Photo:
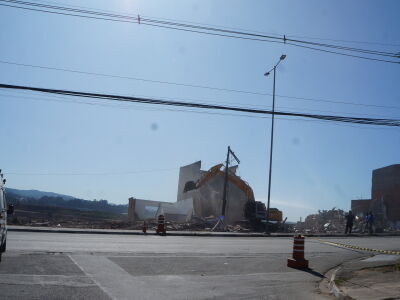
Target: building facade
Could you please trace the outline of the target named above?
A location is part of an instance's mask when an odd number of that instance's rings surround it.
[[[366,215],[370,210],[371,203],[371,199],[360,199],[356,200],[351,200],[351,209],[354,215],[362,218],[366,216]]]
[[[371,211],[374,216],[374,222],[377,229],[381,229],[388,226],[400,229],[400,164],[395,164],[374,170],[373,169],[372,176],[371,199],[352,200],[351,205],[353,213],[357,216],[361,217],[365,216],[367,212]]]
[[[371,201],[371,209],[377,217],[377,221],[387,221],[391,223],[395,223],[400,225],[400,164],[396,164],[374,170],[373,169],[372,178]]]

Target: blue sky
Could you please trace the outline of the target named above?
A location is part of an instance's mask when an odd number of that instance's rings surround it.
[[[169,108],[76,99],[0,90],[0,165],[7,177],[9,187],[53,191],[87,199],[106,199],[115,203],[126,203],[129,197],[175,202],[179,167],[202,159],[204,170],[223,161],[229,144],[241,160],[239,174],[252,185],[257,200],[266,201],[269,152],[270,119],[227,115],[183,112]],[[272,93],[272,79],[262,76],[284,52],[287,57],[277,70],[276,94],[281,95],[400,107],[399,65],[373,62],[306,50],[285,45],[207,36],[138,25],[45,14],[0,7],[0,60],[28,64],[199,85]],[[370,196],[372,169],[399,162],[399,130],[395,128],[372,127],[278,118],[276,122],[271,205],[280,208],[291,221],[320,209],[340,208],[349,209],[351,199]],[[395,1],[251,1],[175,1],[93,0],[85,2],[85,6],[137,15],[210,24],[287,35],[394,44],[399,46],[357,43],[346,45],[399,52],[400,44],[400,3]],[[192,100],[271,108],[272,97],[185,87],[123,79],[118,79],[0,64],[0,82],[4,83],[86,91]],[[316,113],[399,118],[400,109],[383,108],[299,100],[277,97],[275,105],[282,110]],[[82,5],[81,1],[53,0],[57,4]]]

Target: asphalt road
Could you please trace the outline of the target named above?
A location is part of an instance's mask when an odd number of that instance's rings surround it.
[[[326,296],[317,293],[317,285],[326,271],[345,261],[368,255],[368,253],[330,246],[311,239],[306,240],[306,257],[310,262],[311,271],[294,270],[286,267],[286,260],[292,253],[292,239],[284,238],[174,237],[84,234],[19,232],[9,232],[7,250],[0,265],[0,298],[13,299],[257,299],[322,299]],[[328,240],[365,247],[393,250],[400,250],[400,237],[366,237],[364,238],[341,238]]]

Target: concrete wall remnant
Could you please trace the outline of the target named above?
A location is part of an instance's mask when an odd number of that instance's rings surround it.
[[[156,219],[161,213],[165,216],[167,221],[184,222],[190,220],[193,210],[193,199],[187,199],[183,201],[173,203],[169,202],[146,200],[138,199],[131,197],[129,199],[128,214],[128,218],[130,222],[147,220]]]
[[[151,219],[155,218],[156,213],[161,203],[163,203],[164,202],[157,201],[138,199],[131,197],[129,199],[128,214],[128,218],[130,221],[145,220]]]
[[[188,222],[192,219],[193,213],[193,200],[194,199],[191,198],[183,200],[173,203],[165,202],[160,205],[156,213],[156,217],[157,219],[159,215],[164,215],[166,220],[171,220],[177,222]]]
[[[184,192],[185,186],[188,182],[193,181],[194,183],[196,182],[200,179],[201,173],[201,161],[197,161],[197,162],[184,166],[180,168],[178,186],[177,201],[183,200],[184,198]]]

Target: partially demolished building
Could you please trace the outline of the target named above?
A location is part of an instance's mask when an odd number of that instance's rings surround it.
[[[225,173],[221,169],[223,165],[219,164],[206,171],[201,170],[201,160],[192,164],[180,168],[177,198],[177,202],[186,201],[192,198],[193,204],[193,211],[196,216],[203,218],[212,216],[215,217],[221,216],[222,210],[222,205],[224,178]],[[254,197],[253,192],[250,186],[236,174],[237,166],[229,168],[228,173],[227,193],[228,193],[226,206],[224,223],[228,225],[245,219],[244,210],[247,201],[254,201]]]
[[[207,171],[201,170],[201,160],[194,163],[180,168],[178,185],[177,198],[177,202],[163,202],[130,198],[129,200],[128,217],[130,221],[153,219],[162,214],[166,215],[166,220],[181,222],[188,221],[194,218],[220,217],[222,212],[222,198],[225,171],[220,169],[224,166],[220,163]],[[228,225],[245,219],[244,210],[247,201],[254,201],[254,196],[251,187],[242,179],[236,173],[236,167],[231,167],[228,171],[227,193],[228,193],[226,206],[224,223]]]

